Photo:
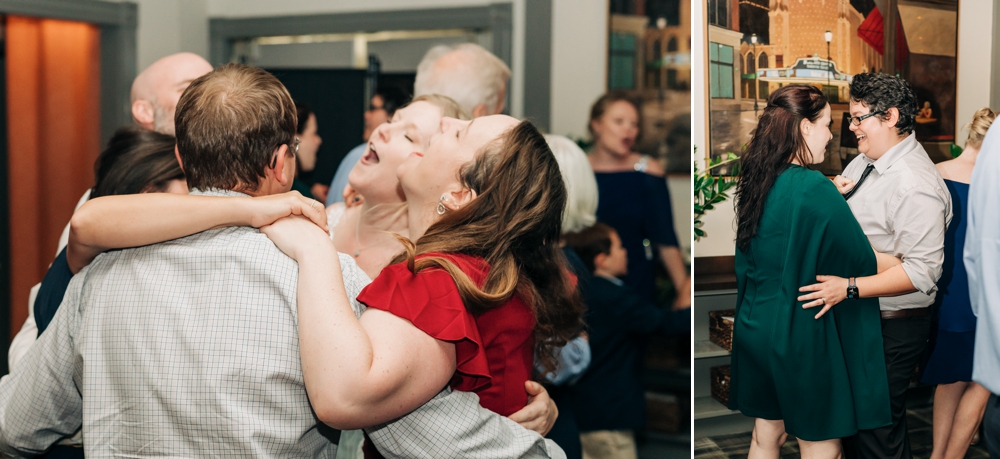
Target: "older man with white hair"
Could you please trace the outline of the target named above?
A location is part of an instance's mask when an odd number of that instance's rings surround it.
[[[427,52],[418,67],[414,87],[415,96],[427,94],[441,94],[453,99],[474,117],[498,114],[502,112],[505,106],[505,99],[510,71],[507,65],[493,54],[476,44],[464,43],[453,47],[447,46],[436,46]]]
[[[475,117],[498,114],[503,112],[506,103],[507,85],[511,73],[509,67],[500,59],[479,45],[468,43],[453,46],[441,45],[433,47],[426,53],[418,66],[414,86],[414,97],[430,94],[444,95],[454,100],[468,113]],[[327,206],[343,201],[343,192],[348,183],[347,178],[352,168],[364,154],[366,144],[361,144],[350,151],[341,162],[332,180],[326,202]]]

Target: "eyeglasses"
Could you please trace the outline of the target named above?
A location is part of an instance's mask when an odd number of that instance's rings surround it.
[[[879,111],[871,113],[855,117],[849,117],[850,123],[856,126],[860,126],[861,122],[868,118],[885,113],[885,111]]]
[[[301,143],[300,139],[296,136],[294,139],[294,142],[293,153],[296,154],[298,153],[300,144]]]

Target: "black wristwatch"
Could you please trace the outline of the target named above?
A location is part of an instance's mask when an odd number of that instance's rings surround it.
[[[855,283],[855,277],[851,277],[849,280],[849,284],[847,288],[847,299],[854,300],[859,299],[859,293],[858,288]]]

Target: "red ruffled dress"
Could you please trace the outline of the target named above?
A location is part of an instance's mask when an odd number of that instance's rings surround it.
[[[505,304],[475,317],[465,308],[454,280],[447,272],[439,268],[427,269],[416,274],[411,273],[404,262],[384,268],[375,280],[359,294],[358,299],[368,307],[383,310],[409,321],[435,339],[455,343],[457,370],[450,383],[451,389],[478,393],[482,407],[508,417],[528,404],[523,382],[531,379],[534,345],[532,334],[535,323],[531,309],[516,295]],[[480,286],[484,283],[489,267],[484,259],[460,254],[433,254],[450,260]],[[371,457],[371,441],[365,441],[365,457]]]

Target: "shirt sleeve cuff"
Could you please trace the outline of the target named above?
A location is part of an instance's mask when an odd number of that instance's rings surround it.
[[[937,291],[936,278],[929,272],[931,268],[924,266],[916,265],[907,261],[903,261],[902,268],[915,288],[922,293],[926,295],[930,295]]]

